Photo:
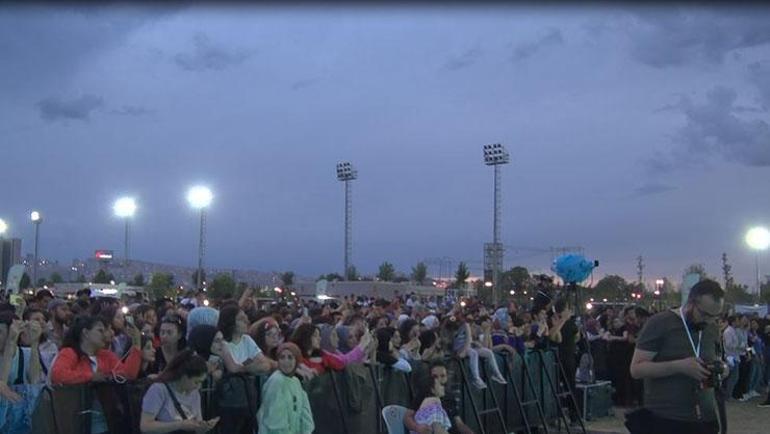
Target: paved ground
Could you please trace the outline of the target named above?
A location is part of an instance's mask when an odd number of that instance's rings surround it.
[[[755,434],[770,433],[770,408],[758,408],[757,405],[762,400],[756,398],[748,402],[743,403],[735,402],[729,402],[727,408],[728,430],[728,434]],[[587,423],[587,427],[591,432],[598,433],[610,433],[627,434],[628,432],[623,425],[624,417],[624,412],[630,409],[615,407],[615,417],[607,417],[596,420]]]

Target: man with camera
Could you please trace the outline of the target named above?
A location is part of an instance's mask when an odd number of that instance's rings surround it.
[[[715,398],[714,387],[718,387],[722,377],[727,373],[726,367],[717,354],[720,336],[716,321],[722,311],[724,292],[717,282],[710,280],[703,280],[692,287],[685,306],[659,313],[648,320],[638,337],[630,368],[631,375],[635,378],[644,380],[644,408],[628,414],[626,425],[632,433],[681,434],[716,434],[720,430]]]

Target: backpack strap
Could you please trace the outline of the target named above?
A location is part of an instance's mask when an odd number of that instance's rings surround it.
[[[187,414],[184,411],[173,391],[168,384],[168,383],[163,382],[165,383],[163,383],[167,390],[172,400],[174,406],[179,415],[181,416],[183,420],[187,420],[188,418]]]
[[[24,354],[20,345],[17,348],[19,359],[17,370],[17,375],[15,380],[13,384],[18,385],[24,384]]]

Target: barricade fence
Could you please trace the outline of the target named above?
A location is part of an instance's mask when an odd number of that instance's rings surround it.
[[[383,434],[387,432],[381,418],[381,408],[392,404],[410,407],[413,397],[411,386],[411,373],[405,373],[375,363],[350,365],[340,372],[328,372],[302,384],[308,395],[316,427],[315,434]],[[31,433],[36,434],[90,434],[93,414],[101,411],[112,434],[139,434],[142,397],[151,383],[147,380],[120,384],[109,383],[74,386],[45,386],[37,393],[31,420]],[[557,378],[554,363],[556,357],[553,350],[531,350],[523,354],[495,353],[498,364],[509,382],[505,385],[496,383],[487,378],[485,369],[481,369],[482,377],[495,394],[509,432],[523,431],[524,423],[513,389],[515,384],[522,402],[537,398],[548,422],[554,422],[558,417],[558,404],[545,383],[544,369],[549,369],[551,378]],[[449,374],[447,389],[458,387],[460,417],[475,432],[482,432],[470,401],[471,397],[484,408],[488,407],[488,391],[479,390],[462,382],[458,368],[469,372],[468,360],[446,359],[445,363]],[[216,388],[208,380],[201,389],[202,412],[205,418],[216,417]],[[490,417],[482,417],[485,433],[502,432],[497,421]],[[252,377],[257,389],[257,408],[261,402],[261,386],[268,376]],[[530,422],[537,419],[536,407],[525,407],[526,416]],[[428,366],[423,362],[412,362],[413,373]],[[525,365],[528,370],[534,387],[526,385]]]

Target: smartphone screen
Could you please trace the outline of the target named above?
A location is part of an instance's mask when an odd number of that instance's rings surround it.
[[[10,301],[11,305],[16,306],[20,305],[22,297],[21,295],[17,294],[11,294],[10,297]]]

